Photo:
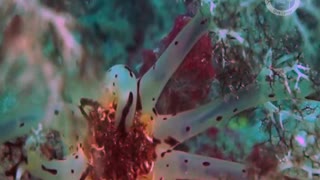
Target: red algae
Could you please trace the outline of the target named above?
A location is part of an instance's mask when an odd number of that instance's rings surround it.
[[[251,153],[247,159],[248,163],[249,163],[248,174],[250,176],[258,175],[259,177],[266,176],[270,173],[275,173],[279,162],[275,155],[275,151],[271,148],[264,145],[260,145],[258,144],[253,147],[253,149]]]
[[[148,174],[152,170],[153,164],[156,158],[155,148],[157,144],[145,136],[145,126],[139,123],[140,114],[136,113],[134,124],[127,132],[120,128],[115,126],[115,116],[116,104],[111,104],[109,109],[105,109],[97,102],[86,99],[83,99],[80,107],[84,115],[88,120],[91,132],[90,143],[88,150],[91,168],[89,174],[94,179],[120,179],[133,180]],[[91,107],[89,114],[85,113],[84,109],[85,105]]]

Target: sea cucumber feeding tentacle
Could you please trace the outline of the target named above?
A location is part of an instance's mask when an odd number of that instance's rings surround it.
[[[204,4],[203,6],[196,15],[183,29],[176,37],[169,46],[164,52],[153,66],[146,73],[140,80],[139,85],[139,93],[141,97],[141,103],[143,111],[150,112],[155,105],[166,84],[173,74],[181,64],[186,56],[193,46],[199,39],[204,33],[206,33],[211,22],[210,17],[211,14],[204,9],[208,8]]]
[[[43,179],[80,179],[85,172],[88,166],[88,161],[86,156],[83,151],[84,140],[87,135],[85,122],[82,115],[76,106],[64,104],[53,111],[54,117],[49,128],[40,123],[37,129],[32,128],[32,134],[28,136],[24,147],[26,151],[26,161],[20,164],[15,178],[18,180],[23,176],[25,170],[27,171],[36,177]],[[23,123],[30,123],[26,121]]]
[[[120,128],[125,128],[126,132],[132,126],[136,109],[137,99],[137,82],[136,78],[134,74],[127,66],[123,65],[115,65],[108,70],[105,76],[104,82],[106,93],[102,93],[105,95],[102,99],[104,106],[108,106],[112,103],[115,103],[117,107],[116,110],[115,121],[116,125]]]
[[[157,117],[154,126],[154,136],[164,143],[168,137],[176,140],[175,146],[213,126],[219,127],[219,125],[224,124],[233,116],[238,113],[249,108],[254,107],[265,102],[285,99],[294,98],[304,98],[315,91],[312,87],[312,82],[308,81],[304,81],[300,82],[300,92],[297,92],[294,97],[288,93],[283,83],[279,78],[270,84],[266,81],[260,80],[238,92],[237,97],[230,95],[215,100],[205,105],[199,107],[195,109],[183,112],[176,115],[164,115]],[[292,90],[295,86],[295,82],[291,82],[289,85]],[[166,144],[162,143],[162,146],[167,146]]]
[[[245,167],[246,166],[239,163],[222,160],[214,158],[200,156],[179,151],[172,150],[168,150],[163,152],[157,161],[154,168],[155,173],[153,179],[219,179],[219,177],[229,177],[232,179],[245,179],[246,172]]]
[[[40,156],[39,157],[39,152],[33,151],[28,151],[28,162],[26,165],[22,165],[21,170],[27,170],[35,176],[49,180],[64,179],[80,179],[85,172],[87,168],[87,164],[88,162],[86,157],[81,147],[79,147],[77,152],[76,152],[65,157],[65,159],[61,160],[47,160]],[[20,179],[20,176],[15,178]]]

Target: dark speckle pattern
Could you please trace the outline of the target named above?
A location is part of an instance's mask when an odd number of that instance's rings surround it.
[[[223,117],[221,116],[217,116],[216,120],[219,121],[221,121]]]
[[[203,162],[202,165],[208,167],[206,166],[210,166],[210,163],[208,162]]]

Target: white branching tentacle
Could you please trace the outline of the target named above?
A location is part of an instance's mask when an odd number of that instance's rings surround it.
[[[174,151],[164,151],[165,153],[160,156],[155,165],[155,173],[153,179],[188,179],[218,179],[224,177],[229,177],[232,179],[245,179],[246,171],[245,166],[239,163],[222,160],[214,158],[206,157],[173,150]]]
[[[197,14],[183,29],[176,37],[165,51],[160,57],[154,65],[147,72],[140,80],[140,90],[142,109],[146,112],[150,112],[155,105],[162,91],[166,84],[173,74],[181,64],[186,56],[193,46],[203,34],[207,32],[210,22],[210,18],[211,14],[210,11],[201,9]],[[202,9],[208,8],[207,6]]]
[[[180,143],[204,131],[210,127],[222,125],[226,123],[234,115],[242,111],[270,101],[280,100],[292,98],[304,98],[314,92],[311,81],[304,81],[300,82],[300,92],[294,93],[295,97],[287,93],[282,81],[278,79],[271,83],[261,80],[239,91],[236,97],[230,95],[215,100],[196,109],[183,112],[173,116],[159,116],[155,124],[154,136],[162,140],[169,138],[167,137],[173,138]],[[289,84],[291,89],[293,89],[295,85],[293,82]]]
[[[35,176],[38,177],[50,180],[61,179],[80,179],[82,175],[85,171],[86,170],[88,161],[82,149],[82,148],[79,147],[77,152],[76,152],[65,157],[64,160],[47,160],[40,156],[39,157],[39,152],[35,151],[28,151],[28,159],[29,163],[21,167],[22,168],[27,170]]]
[[[104,90],[107,91],[106,96],[103,98],[107,101],[107,105],[110,103],[116,103],[117,106],[116,111],[116,126],[124,125],[126,130],[127,130],[132,126],[136,109],[137,99],[136,94],[137,96],[137,82],[136,78],[134,74],[127,66],[121,65],[116,65],[107,71],[104,82]]]

